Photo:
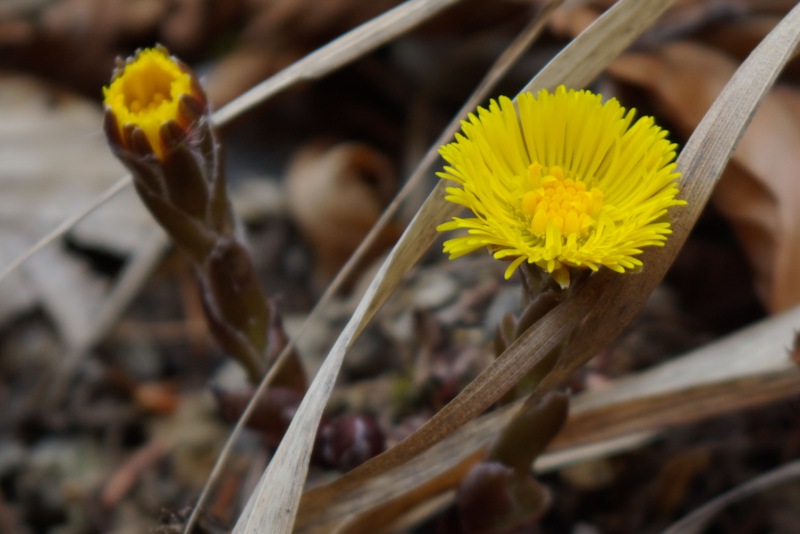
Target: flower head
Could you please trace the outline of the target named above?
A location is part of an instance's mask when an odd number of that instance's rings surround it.
[[[173,121],[182,130],[186,130],[206,105],[205,97],[191,71],[169,54],[165,48],[158,46],[151,49],[140,50],[116,69],[109,87],[103,87],[104,102],[108,116],[114,120],[112,128],[123,148],[131,148],[133,143],[130,137],[133,129],[139,128],[151,149],[161,160],[168,147],[160,131]]]
[[[506,97],[491,102],[488,109],[481,108],[462,123],[463,134],[456,134],[456,141],[443,147],[440,152],[448,164],[439,176],[461,186],[447,188],[447,200],[470,209],[475,217],[454,219],[436,228],[440,231],[467,229],[467,234],[445,241],[444,250],[453,259],[486,246],[497,259],[511,260],[505,276],[509,278],[522,262],[538,265],[564,287],[569,284],[569,267],[596,270],[602,265],[620,273],[643,265],[637,257],[645,246],[661,246],[671,232],[666,213],[669,207],[686,203],[676,198],[675,145],[666,139],[667,132],[655,125],[651,116],[634,120],[635,110],[626,111],[615,98],[603,103],[601,95],[559,87],[552,94],[546,90],[519,95],[516,106]]]
[[[225,188],[225,182],[221,161],[221,148],[216,141],[206,98],[194,73],[161,45],[150,49],[140,50],[126,60],[119,60],[108,87],[104,87],[105,101],[104,128],[111,149],[131,173],[134,185],[148,209],[181,247],[197,258],[205,258],[215,244],[215,233],[225,233],[233,221]]]

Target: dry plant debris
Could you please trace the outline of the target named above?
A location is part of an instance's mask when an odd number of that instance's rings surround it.
[[[537,448],[482,457],[518,406],[512,394],[428,452],[355,488],[336,485],[342,474],[412,435],[496,361],[497,326],[506,349],[530,306],[516,281],[502,279],[506,266],[481,253],[449,263],[432,232],[419,241],[421,262],[396,280],[397,288],[347,353],[313,451],[308,483],[322,488],[305,494],[296,528],[303,532],[371,532],[378,528],[416,533],[501,532],[639,533],[660,531],[696,510],[707,523],[705,532],[793,532],[800,529],[796,491],[788,483],[765,492],[763,480],[791,476],[800,441],[796,392],[800,291],[800,192],[796,174],[800,141],[800,61],[792,59],[768,91],[678,259],[630,327],[559,384],[573,394],[571,414],[544,454]],[[188,260],[178,254],[159,255],[164,238],[130,190],[115,198],[0,283],[0,532],[182,532],[230,430],[254,391],[242,369],[211,340]],[[248,109],[220,131],[234,207],[242,207],[254,274],[273,299],[269,324],[272,357],[281,352],[309,315],[323,290],[391,202],[424,151],[465,101],[492,62],[543,8],[559,2],[464,0],[342,68],[298,85]],[[264,79],[401,2],[237,0],[231,2],[171,1],[15,0],[0,6],[0,266],[11,263],[43,234],[82,208],[124,173],[102,141],[101,86],[107,83],[115,58],[162,42],[198,73],[213,106],[220,107]],[[793,1],[679,0],[592,81],[591,89],[657,119],[680,151],[743,61],[795,5]],[[233,529],[300,401],[304,385],[282,383],[261,397],[249,428],[233,445],[192,533],[217,533]],[[300,335],[295,352],[314,371],[357,309],[364,290],[437,179],[430,172],[379,235],[345,284]],[[517,94],[551,58],[616,2],[567,2],[544,21],[544,30],[490,94]],[[107,296],[125,278],[131,303],[121,318],[104,327]],[[82,352],[57,404],[44,402],[67,353]],[[127,270],[149,249],[148,268],[135,277]],[[537,480],[519,475],[537,454]],[[593,46],[598,54],[613,46],[609,39]],[[449,213],[428,213],[443,224]],[[433,476],[434,459],[447,468]],[[488,501],[497,515],[480,512]],[[323,500],[335,488],[338,502]],[[757,330],[743,328],[762,318]]]

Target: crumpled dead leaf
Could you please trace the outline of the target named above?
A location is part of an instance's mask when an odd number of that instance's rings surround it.
[[[292,160],[285,177],[289,210],[304,236],[311,246],[315,259],[314,263],[317,276],[321,282],[335,275],[361,242],[391,199],[396,188],[396,175],[388,159],[366,144],[350,142],[333,145],[314,143],[299,151]],[[372,255],[364,259],[368,262],[400,236],[401,227],[389,224],[372,248]]]
[[[754,269],[756,289],[764,302],[772,312],[783,310],[800,301],[800,279],[796,275],[796,266],[800,264],[800,181],[797,176],[800,165],[800,113],[795,112],[800,105],[800,92],[790,87],[777,87],[770,92],[747,130],[715,193],[714,202],[721,213],[730,221]],[[684,136],[690,133],[735,71],[737,63],[725,54],[695,43],[677,41],[651,53],[630,54],[622,57],[610,66],[609,72],[618,79],[645,88],[652,96],[660,111],[678,127]]]

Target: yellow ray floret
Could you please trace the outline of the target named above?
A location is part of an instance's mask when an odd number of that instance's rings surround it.
[[[512,261],[505,273],[508,279],[523,261],[538,265],[564,285],[570,283],[567,268],[598,269],[601,265],[621,273],[642,265],[637,257],[645,246],[661,246],[671,232],[666,209],[686,203],[676,198],[675,144],[666,140],[667,132],[655,125],[651,116],[634,120],[635,110],[625,110],[615,98],[603,103],[601,96],[587,91],[568,90],[561,85],[555,92],[524,93],[519,96],[516,105],[506,97],[491,102],[488,109],[480,108],[462,123],[463,133],[439,151],[448,164],[439,176],[459,186],[447,188],[448,200],[470,209],[475,217],[457,218],[438,227],[438,231],[466,230],[466,234],[445,241],[444,250],[453,259],[486,246],[496,258]]]
[[[127,124],[141,128],[159,158],[163,156],[159,134],[160,126],[170,120],[178,120],[180,95],[193,94],[192,76],[187,72],[162,48],[143,49],[118,72],[111,84],[103,88],[105,105],[114,114],[121,133]]]

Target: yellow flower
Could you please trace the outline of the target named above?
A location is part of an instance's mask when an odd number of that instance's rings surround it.
[[[467,234],[445,241],[444,250],[453,259],[486,246],[497,259],[511,260],[505,274],[508,279],[523,261],[538,265],[564,287],[569,286],[569,268],[586,268],[596,271],[601,265],[621,273],[643,265],[637,257],[645,246],[662,246],[671,230],[666,214],[669,207],[686,203],[676,198],[675,145],[666,139],[667,132],[655,125],[651,116],[634,120],[635,110],[626,111],[614,98],[603,104],[601,95],[559,87],[552,93],[542,89],[536,96],[527,92],[518,97],[517,108],[506,96],[491,102],[488,109],[481,108],[462,123],[463,134],[456,134],[456,141],[441,148],[440,153],[449,164],[439,176],[461,186],[447,188],[448,200],[472,210],[473,218],[456,218],[436,228],[440,231],[467,229]]]
[[[141,50],[117,69],[109,86],[103,88],[105,106],[108,113],[114,117],[120,142],[124,145],[130,145],[130,139],[126,139],[126,128],[136,127],[142,130],[151,148],[159,159],[163,158],[165,150],[160,133],[162,126],[170,121],[174,121],[182,128],[188,127],[187,118],[181,107],[182,97],[191,96],[204,107],[205,99],[190,71],[168,54],[166,49],[159,47]]]

